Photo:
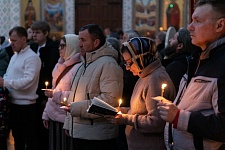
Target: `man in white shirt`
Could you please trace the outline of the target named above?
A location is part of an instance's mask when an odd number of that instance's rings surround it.
[[[11,59],[8,67],[6,73],[3,78],[0,76],[0,87],[4,87],[8,89],[10,96],[10,114],[9,118],[11,125],[12,133],[14,138],[15,144],[15,149],[20,150],[24,149],[37,150],[36,129],[36,117],[37,113],[36,106],[36,100],[38,96],[36,92],[38,86],[39,74],[41,66],[41,61],[39,57],[34,53],[26,43],[27,41],[27,32],[25,28],[20,26],[12,28],[9,32],[10,39],[12,48],[15,53]]]

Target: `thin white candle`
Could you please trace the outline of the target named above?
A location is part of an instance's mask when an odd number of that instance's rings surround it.
[[[119,99],[119,107],[120,107],[122,103],[122,99]]]
[[[162,85],[161,89],[162,87],[161,96],[163,97],[164,92],[165,88],[167,85],[168,84],[162,84]]]
[[[116,114],[122,114],[121,110],[120,112],[120,107],[122,103],[122,99],[119,99],[119,104],[118,108],[119,112]]]

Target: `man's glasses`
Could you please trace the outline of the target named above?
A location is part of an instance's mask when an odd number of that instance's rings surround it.
[[[66,45],[67,44],[59,44],[59,49],[63,49]]]

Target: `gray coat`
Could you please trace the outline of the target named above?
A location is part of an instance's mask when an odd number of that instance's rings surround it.
[[[130,109],[127,115],[125,116],[126,132],[127,141],[129,150],[162,150],[166,149],[164,142],[164,127],[166,122],[162,120],[159,114],[157,107],[157,101],[152,99],[152,97],[159,96],[161,95],[161,85],[165,83],[168,85],[165,89],[164,96],[166,99],[173,100],[175,97],[175,89],[173,84],[170,78],[165,69],[161,64],[159,59],[150,64],[143,70],[139,76],[140,77],[135,86],[132,95],[130,103]]]

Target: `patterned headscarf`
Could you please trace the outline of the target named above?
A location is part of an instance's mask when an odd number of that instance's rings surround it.
[[[72,34],[68,34],[64,35],[64,36],[66,40],[66,50],[64,58],[66,60],[70,59],[71,57],[72,56],[77,53],[80,52],[80,47],[78,45],[79,40],[78,35]]]
[[[122,43],[122,47],[121,51],[123,51],[124,47],[129,52],[132,58],[133,63],[137,65],[139,70],[139,73],[146,67],[151,63],[156,60],[157,56],[156,55],[156,50],[155,43],[151,39],[144,37],[134,37],[126,42]]]

